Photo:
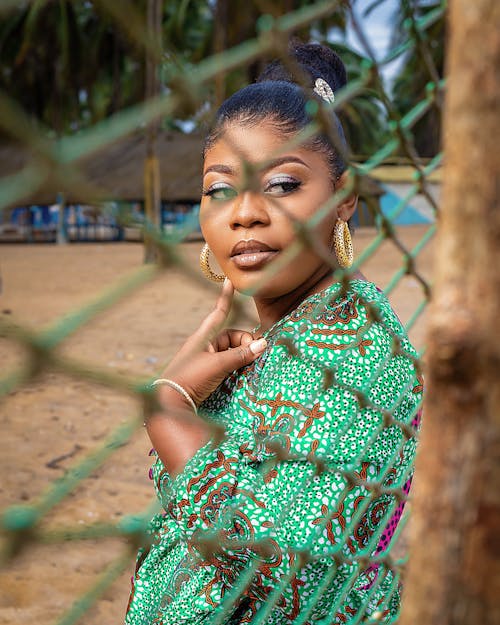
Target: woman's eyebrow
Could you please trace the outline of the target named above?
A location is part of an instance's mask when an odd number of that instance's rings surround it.
[[[258,171],[265,172],[287,163],[298,163],[310,169],[312,168],[299,157],[289,155],[274,159],[268,162],[264,161],[261,168],[258,163],[254,165]],[[214,172],[219,173],[236,176],[237,172],[234,168],[227,165],[219,164],[215,164],[210,166],[204,171],[204,175],[210,172]]]
[[[221,164],[215,164],[210,166],[205,170],[203,175],[205,175],[210,172],[214,172],[219,173],[231,175],[235,176],[237,171],[233,168],[229,166]]]
[[[310,169],[312,168],[301,159],[298,157],[290,155],[286,155],[275,159],[264,164],[264,166],[258,169],[264,172],[284,164],[289,163],[297,163],[302,165]]]

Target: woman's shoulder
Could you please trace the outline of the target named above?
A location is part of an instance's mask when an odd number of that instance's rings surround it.
[[[250,388],[266,393],[277,387],[281,389],[300,389],[300,394],[307,395],[311,390],[330,386],[329,377],[334,376],[338,382],[350,384],[356,379],[358,388],[366,379],[371,379],[373,372],[383,368],[384,363],[411,369],[416,354],[408,340],[405,331],[382,291],[373,284],[362,280],[352,280],[344,287],[341,283],[333,284],[309,297],[265,334],[268,344],[267,348],[262,356],[240,373],[240,381],[245,380]],[[393,363],[396,343],[402,352],[409,355],[411,360]]]
[[[408,340],[405,330],[384,293],[373,283],[358,278],[346,284],[335,283],[307,298],[279,324],[268,336],[268,341],[286,346],[294,345],[297,350],[313,347],[317,350],[317,356],[324,356],[336,351],[343,351],[357,347],[363,356],[366,348],[375,341],[384,345],[397,341],[413,354],[413,349]]]
[[[280,386],[299,387],[306,394],[313,389],[330,388],[344,389],[355,393],[384,394],[380,389],[394,383],[401,391],[419,377],[416,366],[417,353],[411,344],[404,328],[383,292],[375,284],[361,280],[352,280],[345,289],[340,284],[332,285],[304,301],[269,339],[271,352],[260,382],[266,378],[269,384],[275,384],[274,379],[281,378]]]
[[[405,378],[399,386],[405,386],[409,378],[415,376],[414,361],[416,354],[407,337],[404,329],[383,292],[375,284],[362,280],[352,280],[345,287],[338,282],[307,298],[265,334],[268,345],[263,354],[250,365],[233,373],[205,403],[204,408],[219,419],[228,413],[233,420],[246,407],[242,405],[248,396],[259,399],[271,397],[301,403],[328,389],[328,395],[335,394],[335,389],[345,394],[348,388],[358,391],[368,386],[377,388],[377,380],[388,375],[395,380]],[[397,356],[396,344],[403,356]]]

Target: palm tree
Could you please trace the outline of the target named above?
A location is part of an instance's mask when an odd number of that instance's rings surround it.
[[[275,19],[297,10],[315,4],[318,0],[275,0],[271,2],[264,0],[218,0],[214,4],[213,52],[221,52],[257,35],[257,25],[260,17],[264,14],[269,14]],[[261,57],[244,68],[239,68],[228,73],[216,82],[215,103],[219,104],[227,95],[249,83],[254,82],[269,58]],[[347,11],[346,7],[333,5],[331,14],[323,18],[317,20],[290,34],[305,40],[315,37],[324,39],[334,30],[345,30]]]
[[[110,17],[91,1],[76,3],[66,0],[54,0],[50,2],[34,2],[14,10],[0,18],[0,86],[31,115],[59,134],[88,126],[145,97],[145,54]],[[316,0],[213,0],[162,0],[162,89],[168,88],[172,75],[189,72],[191,67],[214,52],[223,51],[257,35],[257,20],[265,11],[277,17],[306,6],[314,4]],[[384,126],[374,93],[368,90],[347,104],[340,114],[353,150],[357,153],[370,153],[377,144],[380,130]],[[212,84],[207,86],[206,97],[213,106],[229,93],[254,80],[267,60],[263,58],[223,74]],[[346,8],[335,8],[328,17],[320,19],[293,34],[305,40],[313,39],[328,44],[333,31],[342,32],[346,29]],[[347,65],[351,80],[359,75],[362,57],[344,45],[336,44]],[[133,8],[145,18],[147,4],[145,0],[134,0]],[[164,120],[164,125],[178,126],[176,120]],[[186,110],[185,116],[192,119],[192,113]]]
[[[366,87],[343,105],[339,112],[339,117],[351,151],[357,160],[362,160],[380,148],[388,140],[388,131],[387,120],[379,94],[376,90],[370,87]],[[339,43],[329,44],[337,52],[344,62],[347,71],[348,83],[360,80],[363,73],[363,67],[366,67],[367,59],[346,45]]]
[[[28,114],[41,121],[58,134],[83,127],[111,114],[115,111],[141,99],[143,92],[143,77],[141,56],[105,15],[98,14],[91,2],[76,3],[65,0],[53,2],[37,2],[15,9],[0,21],[0,87],[19,103]]]
[[[200,3],[192,2],[188,5],[193,9],[191,15],[185,14],[182,26],[177,20],[177,25],[184,32],[192,32],[197,34],[197,42],[204,41],[203,53],[207,54],[221,52],[257,35],[257,24],[263,7],[276,18],[303,7],[314,4],[314,0],[284,0],[269,2],[241,0],[218,0],[212,4],[212,13],[211,18],[213,26],[211,43],[202,37],[209,34],[209,30],[202,31],[197,20],[206,18],[200,7]],[[343,124],[349,144],[354,153],[363,155],[370,154],[379,147],[384,139],[386,126],[377,94],[372,89],[366,89],[346,104],[339,115]],[[332,44],[330,41],[334,32],[345,32],[347,21],[347,9],[343,6],[338,6],[328,17],[317,20],[297,32],[291,33],[306,41],[312,38],[317,41],[333,47],[340,55],[346,64],[350,81],[360,77],[364,58],[344,44]],[[268,58],[261,58],[252,63],[219,75],[208,94],[213,109],[229,94],[249,83],[254,82]],[[178,47],[175,52],[183,54],[182,61],[189,64],[198,58],[193,49],[189,49]],[[176,55],[170,69],[179,71],[179,56]],[[172,45],[179,46],[179,42],[174,38],[169,40],[170,54],[172,60]],[[206,8],[206,3],[201,3]]]
[[[393,84],[392,95],[394,104],[398,111],[403,115],[410,110],[426,96],[426,85],[437,76],[432,77],[427,65],[417,47],[405,54],[403,64]],[[415,146],[420,155],[426,157],[432,157],[440,151],[441,136],[441,112],[437,106],[433,106],[413,127]],[[410,5],[407,0],[402,0],[400,10],[395,17],[392,45],[397,46],[413,35],[408,32],[408,24],[407,19],[412,12],[415,19],[419,19],[440,8],[442,3],[437,0],[417,1]],[[445,58],[445,17],[444,13],[428,27],[425,32],[426,44],[439,79],[443,78]]]

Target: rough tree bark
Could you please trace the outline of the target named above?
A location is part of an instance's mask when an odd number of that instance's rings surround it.
[[[500,417],[500,151],[498,144],[500,133],[500,2],[493,0],[451,0],[449,17],[448,78],[444,125],[445,167],[442,213],[437,243],[434,295],[429,325],[423,431],[416,473],[409,569],[407,573],[401,625],[491,625],[500,623],[500,437],[499,433]]]

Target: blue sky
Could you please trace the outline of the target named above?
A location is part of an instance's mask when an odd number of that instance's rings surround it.
[[[366,17],[363,16],[364,11],[372,4],[372,0],[356,0],[353,4],[354,12],[360,21],[368,39],[380,59],[387,52],[391,34],[392,22],[399,6],[399,0],[385,0]],[[354,32],[349,29],[348,36],[348,40],[350,44],[361,48]]]

